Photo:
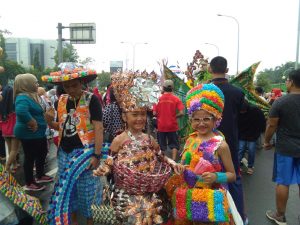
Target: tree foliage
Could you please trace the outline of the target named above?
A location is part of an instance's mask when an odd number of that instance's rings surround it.
[[[78,62],[79,57],[77,51],[72,44],[68,43],[64,43],[63,49],[62,60],[64,62]],[[55,53],[54,60],[57,66],[59,64],[58,61],[58,52],[56,49]]]
[[[104,91],[107,86],[111,83],[111,74],[109,72],[105,72],[103,70],[100,74],[99,73],[97,78],[99,91]]]
[[[4,72],[0,74],[0,81],[2,85],[8,84],[7,83],[9,79],[14,79],[16,75],[25,73],[26,72],[25,68],[16,62],[15,61],[7,60],[3,62],[2,66],[3,66],[5,70]]]
[[[270,91],[272,84],[280,84],[284,83],[284,81],[283,77],[286,76],[287,76],[288,72],[294,68],[294,62],[288,62],[286,63],[281,65],[274,68],[266,69],[262,70],[264,71],[259,72],[256,78],[256,85],[259,86],[263,87],[265,90],[266,91]]]
[[[38,49],[36,49],[34,53],[33,61],[33,65],[34,69],[39,70],[37,71],[42,71],[42,66],[39,59],[40,59],[40,53]]]

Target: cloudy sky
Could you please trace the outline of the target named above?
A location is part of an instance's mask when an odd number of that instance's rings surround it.
[[[0,29],[8,29],[13,34],[5,37],[25,37],[35,39],[57,39],[57,23],[61,22],[65,27],[72,23],[82,23],[91,22],[96,23],[96,44],[90,45],[75,45],[81,59],[92,56],[96,61],[95,68],[100,70],[109,68],[109,60],[123,60],[128,69],[132,69],[132,44],[121,44],[120,41],[133,43],[147,42],[147,45],[137,44],[135,51],[135,69],[158,70],[157,62],[166,57],[170,65],[178,63],[185,70],[186,63],[191,61],[195,51],[199,49],[205,57],[210,59],[217,55],[217,46],[220,54],[228,59],[229,74],[235,74],[237,69],[237,46],[238,34],[236,21],[232,18],[216,16],[219,14],[231,16],[238,20],[240,28],[239,70],[243,70],[254,62],[261,61],[258,70],[274,67],[296,59],[296,50],[298,23],[298,0],[150,0],[100,0],[96,1],[88,0],[81,1],[77,0],[47,0],[43,1],[33,0],[20,1],[14,0],[2,0],[1,4],[0,19]],[[63,33],[64,38],[69,38],[69,33],[66,28]]]

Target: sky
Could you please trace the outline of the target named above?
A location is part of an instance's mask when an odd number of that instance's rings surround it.
[[[96,23],[96,44],[84,44],[74,45],[81,59],[91,57],[95,59],[94,69],[109,71],[109,61],[124,61],[124,68],[132,69],[133,63],[133,44],[137,43],[135,49],[135,69],[153,71],[159,71],[158,60],[167,59],[169,66],[178,64],[185,71],[187,63],[191,62],[196,50],[200,50],[205,58],[211,59],[219,54],[228,60],[229,74],[236,74],[237,66],[238,26],[239,23],[239,47],[238,68],[241,72],[253,63],[261,61],[257,71],[276,67],[296,59],[299,2],[295,0],[150,0],[100,0],[96,1],[88,0],[81,1],[77,0],[46,0],[42,1],[34,0],[19,1],[15,0],[1,0],[0,29],[8,29],[12,34],[4,37],[24,37],[34,39],[48,39],[53,40],[57,39],[57,25],[60,21],[65,27],[72,23]],[[69,29],[63,29],[63,38],[69,38]],[[231,17],[217,16],[218,13],[236,18],[237,22]],[[123,45],[119,42],[128,42]]]

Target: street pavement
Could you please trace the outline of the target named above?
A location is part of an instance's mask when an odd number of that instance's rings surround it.
[[[249,220],[249,224],[254,225],[271,225],[275,223],[268,220],[265,215],[266,210],[271,209],[275,209],[275,185],[271,180],[272,176],[273,158],[273,150],[268,151],[262,150],[258,150],[256,154],[255,170],[253,175],[249,175],[244,172],[242,173],[242,177],[245,196],[245,204],[246,210]],[[298,218],[300,215],[300,206],[298,185],[291,186],[286,216],[287,218],[288,225],[300,225]],[[47,175],[55,176],[57,171],[56,152],[56,147],[52,143],[50,149],[47,159],[46,169]],[[39,192],[27,192],[39,198],[45,210],[47,209],[49,200],[53,189],[54,184],[52,183],[47,185],[47,189]],[[24,175],[21,167],[16,174],[16,179],[21,183],[19,184],[24,185]],[[79,221],[79,225],[85,225],[81,217]],[[22,153],[21,158],[22,160]]]

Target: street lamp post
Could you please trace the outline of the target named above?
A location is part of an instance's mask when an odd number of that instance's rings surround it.
[[[133,63],[132,67],[133,73],[135,69],[135,53],[136,45],[141,44],[145,44],[145,45],[149,43],[145,42],[133,42],[135,43],[131,42],[126,42],[122,41],[121,44],[130,44],[132,47],[132,52],[133,50],[132,54],[133,54],[132,58],[133,62],[132,65]]]
[[[297,39],[296,54],[295,69],[295,70],[298,69],[298,65],[299,53],[299,46],[300,30],[300,2],[299,0],[298,17],[298,24]]]
[[[217,50],[217,54],[219,57],[219,47],[217,45],[210,43],[205,43],[203,44],[210,45],[214,46]]]
[[[237,48],[237,73],[238,75],[239,67],[239,38],[240,34],[239,34],[240,32],[239,23],[237,19],[235,17],[227,15],[217,14],[217,16],[221,16],[230,18],[234,20],[237,24],[237,43],[238,41]]]

